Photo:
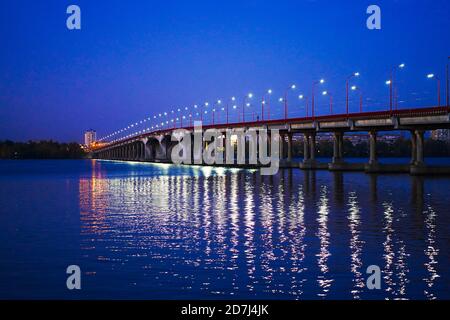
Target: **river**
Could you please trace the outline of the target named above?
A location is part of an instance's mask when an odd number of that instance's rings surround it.
[[[7,299],[111,299],[450,299],[450,207],[449,203],[450,177],[413,177],[405,174],[389,175],[370,175],[362,173],[336,173],[321,171],[281,170],[276,176],[261,176],[254,170],[194,167],[91,160],[25,161],[0,161],[0,299]],[[66,289],[66,267],[77,264],[82,270],[81,290]],[[372,265],[379,266],[382,278],[380,291],[366,288],[366,268]]]

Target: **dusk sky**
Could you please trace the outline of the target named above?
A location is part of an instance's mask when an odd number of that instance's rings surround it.
[[[94,128],[100,137],[157,113],[233,96],[240,97],[251,91],[259,99],[269,87],[274,90],[273,108],[282,108],[275,101],[289,84],[295,83],[299,89],[292,94],[290,108],[296,112],[302,107],[296,97],[299,93],[310,94],[312,80],[326,78],[323,88],[334,94],[336,112],[343,111],[345,102],[345,77],[357,70],[362,76],[352,82],[362,88],[367,110],[384,109],[388,104],[388,90],[385,83],[393,66],[404,62],[407,67],[397,74],[400,108],[436,105],[436,81],[425,78],[428,73],[434,73],[442,79],[441,100],[445,104],[445,67],[450,51],[450,0],[350,1],[269,1],[212,1],[187,1],[49,0],[44,1],[2,0],[0,4],[0,140],[53,139],[63,141],[82,141],[83,131]],[[382,12],[382,30],[366,29],[366,9],[371,4],[380,5]],[[67,30],[66,25],[66,9],[71,3],[81,7],[81,30]],[[326,114],[328,106],[327,98],[317,94],[319,113]],[[352,96],[352,108],[357,109],[358,105]]]

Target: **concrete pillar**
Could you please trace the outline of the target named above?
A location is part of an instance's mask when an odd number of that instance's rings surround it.
[[[335,132],[334,134],[333,147],[333,157],[332,162],[335,163],[340,162],[339,149],[339,138],[340,134],[339,132]]]
[[[376,141],[377,143],[377,132],[375,131],[370,131],[369,134],[369,139],[370,153],[369,164],[376,164],[377,162]]]
[[[343,133],[341,132],[335,132],[334,134],[333,147],[333,156],[332,163],[339,163],[343,161]]]
[[[139,141],[140,148],[140,152],[139,159],[140,161],[144,161],[145,159],[145,151],[146,153],[145,148],[146,150],[145,145],[145,144],[142,140],[140,143]]]
[[[342,162],[344,158],[344,133],[341,133],[339,136],[338,146],[339,148],[338,155],[339,153],[339,158],[340,158]]]
[[[309,138],[310,142],[310,158],[311,162],[314,162],[315,160],[316,141],[316,133],[311,133]]]
[[[310,159],[309,152],[310,149],[309,144],[309,134],[305,133],[304,136],[303,142],[304,146],[304,162],[310,161],[308,160]]]
[[[417,130],[415,131],[416,141],[416,152],[417,150],[416,159],[416,165],[423,165],[424,163],[424,131],[422,130]]]
[[[281,133],[280,134],[280,139],[279,148],[280,160],[284,159],[284,149],[285,135]]]
[[[414,131],[411,131],[411,160],[410,164],[413,165],[415,165],[417,160],[417,140],[416,135]]]
[[[292,133],[288,133],[287,136],[288,140],[287,141],[287,161],[290,162],[292,161],[292,141],[293,135]]]

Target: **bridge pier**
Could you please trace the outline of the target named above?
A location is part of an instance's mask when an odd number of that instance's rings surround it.
[[[381,172],[383,171],[380,166],[378,162],[377,151],[376,147],[377,141],[377,132],[373,130],[369,132],[369,160],[368,164],[365,165],[365,171],[368,173],[376,173]]]
[[[369,149],[370,147],[369,154],[369,165],[374,165],[378,164],[377,153],[376,149],[377,137],[377,132],[375,131],[370,131],[369,134]]]
[[[303,142],[304,146],[304,158],[303,162],[305,163],[308,162],[310,158],[309,155],[310,146],[309,145],[309,134],[305,133],[304,136]]]
[[[417,140],[415,131],[410,131],[411,137],[411,158],[410,165],[415,165],[417,160]]]
[[[344,132],[334,132],[333,149],[333,155],[332,162],[328,164],[328,169],[331,171],[365,171],[365,163],[349,163],[345,162],[344,157]]]
[[[343,161],[343,133],[339,132],[335,132],[334,134],[333,147],[333,157],[332,162],[333,164],[342,163]]]
[[[417,130],[415,131],[416,143],[416,158],[415,165],[418,166],[422,166],[425,164],[424,161],[424,131],[422,130]]]
[[[316,160],[315,151],[316,153],[316,132],[311,132],[309,133],[305,133],[304,136],[304,159],[302,163],[300,164],[300,168],[303,169],[307,170],[324,169],[329,168],[327,164],[320,165]]]

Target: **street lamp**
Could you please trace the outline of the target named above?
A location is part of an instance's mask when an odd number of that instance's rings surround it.
[[[436,79],[437,83],[437,91],[438,103],[438,107],[440,107],[440,79],[433,74],[428,74],[427,77],[429,79],[434,79],[432,78]]]
[[[359,91],[360,95],[360,100],[359,111],[361,114],[363,107],[363,94],[361,90],[361,89],[354,85],[354,86],[351,87],[351,90],[354,91]]]
[[[268,119],[269,120],[270,120],[270,95],[272,94],[272,90],[270,89],[263,95],[262,102],[262,107],[261,118],[263,122],[264,120],[264,106],[267,105]],[[269,97],[267,100],[266,97],[267,96]]]
[[[393,105],[393,90],[395,71],[398,69],[402,69],[406,66],[404,65],[406,64],[402,63],[392,68],[389,83],[385,82],[389,85],[390,95],[390,110],[392,113]]]
[[[227,101],[226,108],[226,124],[230,123],[229,122],[229,101]],[[232,104],[234,105],[234,104],[236,100],[237,99],[233,96],[234,97],[231,97]]]
[[[449,68],[450,56],[448,56],[448,58],[446,68],[446,105],[448,109],[450,109],[449,98]]]
[[[313,82],[312,87],[312,117],[316,116],[315,115],[315,97],[314,93],[315,87],[317,84],[322,84],[326,81],[324,79],[320,79],[320,80]]]
[[[294,84],[290,86],[285,90],[284,101],[284,113],[285,119],[287,119],[288,111],[288,94],[289,90],[294,90],[296,89],[296,85]]]
[[[358,72],[354,72],[354,73],[347,77],[346,82],[346,113],[348,116],[349,112],[349,81],[354,77],[359,77],[360,73]]]
[[[333,98],[332,94],[327,91],[323,91],[322,94],[322,95],[327,96],[325,95],[329,95],[330,99],[330,114],[333,114]]]
[[[245,122],[245,109],[246,105],[248,108],[250,105],[251,104],[247,102],[247,99],[252,99],[254,94],[250,93],[249,94],[245,96],[243,100],[242,113],[242,122]]]
[[[306,95],[301,94],[298,96],[299,100],[305,100],[305,107],[306,117],[308,117],[308,97],[304,96]]]

